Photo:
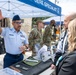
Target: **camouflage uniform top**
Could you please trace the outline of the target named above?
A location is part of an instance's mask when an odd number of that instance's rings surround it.
[[[29,46],[32,51],[32,53],[35,53],[35,44],[39,43],[41,46],[42,40],[42,31],[40,31],[36,28],[35,28],[30,32],[29,37]]]
[[[51,42],[54,41],[55,43],[56,37],[56,28],[53,26],[50,25],[46,27],[45,30],[44,34],[43,35],[43,43],[48,46],[51,46]]]
[[[51,44],[51,33],[52,35],[51,30],[52,32],[51,27],[50,25],[46,27],[43,35],[43,44],[47,45],[48,46],[52,45]]]

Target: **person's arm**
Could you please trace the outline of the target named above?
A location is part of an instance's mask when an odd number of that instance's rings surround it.
[[[75,75],[76,71],[75,73],[76,69],[76,54],[75,56],[71,55],[69,55],[62,64],[62,65],[59,72],[58,71],[58,75]]]
[[[29,47],[31,51],[34,47],[34,35],[35,37],[34,28],[29,34],[28,39],[29,43]]]
[[[58,52],[55,54],[54,61],[51,66],[52,69],[55,69],[56,65],[56,63],[58,59],[62,54],[61,52]]]
[[[45,29],[43,36],[43,44],[48,43],[46,42],[51,42],[51,31],[49,26],[48,25]]]
[[[26,50],[27,52],[28,47],[28,44],[21,46],[20,49],[21,50],[24,55]],[[28,51],[29,51],[29,50],[28,49]]]
[[[57,61],[58,59],[62,54],[62,41],[60,40],[57,46],[57,51],[56,51],[53,64],[51,66],[52,69],[54,69]]]
[[[29,37],[29,46],[32,50],[34,48],[35,44],[37,44],[39,41],[40,45],[42,43],[41,38],[39,34],[37,29],[34,29],[30,32]]]
[[[1,21],[4,17],[2,15],[2,11],[0,9],[0,19]],[[0,35],[2,33],[2,29],[0,25]]]
[[[2,32],[2,28],[0,26],[0,35]]]
[[[19,47],[22,53],[25,54],[26,49],[28,49],[28,43],[29,45],[28,38],[25,32],[22,32],[25,37],[24,42],[23,40],[23,45]]]

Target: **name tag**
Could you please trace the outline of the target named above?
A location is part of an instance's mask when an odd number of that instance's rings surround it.
[[[14,38],[14,35],[13,34],[9,34],[9,38]]]
[[[25,36],[23,35],[19,35],[23,38],[25,38]]]
[[[22,42],[24,42],[25,38],[25,36],[24,35],[20,35]]]
[[[13,34],[9,34],[11,36],[15,36]]]

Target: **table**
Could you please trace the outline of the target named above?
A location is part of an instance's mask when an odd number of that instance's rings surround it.
[[[17,68],[16,65],[20,65],[21,67],[25,67],[29,69],[27,71],[22,69],[19,67],[18,68],[21,72],[23,75],[38,75],[49,68],[52,63],[52,60],[51,59],[45,62],[43,62],[41,61],[38,65],[34,66],[30,66],[24,63],[22,62],[24,61],[21,61],[13,65],[12,66],[16,68]]]
[[[52,75],[53,72],[55,72],[55,69],[51,69],[51,67],[50,67],[38,75]]]

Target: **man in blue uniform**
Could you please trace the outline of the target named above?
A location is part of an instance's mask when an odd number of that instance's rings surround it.
[[[28,39],[25,33],[25,31],[24,33],[21,29],[20,31],[21,27],[21,17],[20,19],[19,15],[15,15],[12,20],[12,22],[13,28],[5,27],[7,28],[1,28],[0,26],[0,32],[1,34],[4,38],[6,53],[5,57],[4,55],[4,61],[3,59],[4,63],[4,68],[8,67],[15,63],[20,61],[23,60],[23,54],[22,53],[25,49],[26,48],[28,47]]]

